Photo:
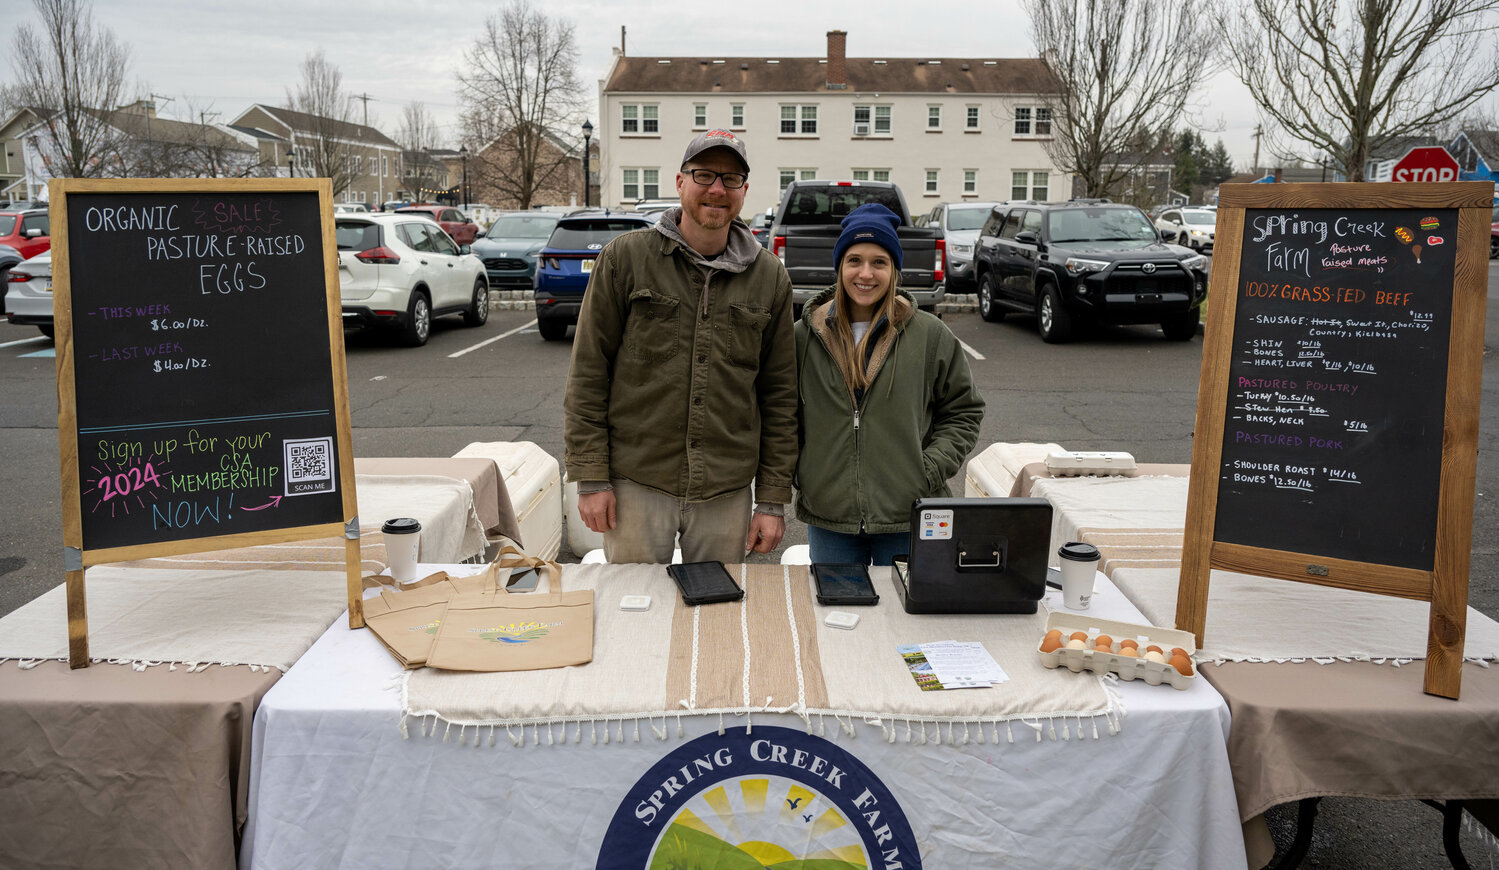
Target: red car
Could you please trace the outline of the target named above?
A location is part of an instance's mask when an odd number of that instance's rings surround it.
[[[16,211],[0,211],[0,245],[5,245],[15,249],[24,260],[50,250],[49,210],[45,209],[28,209]]]
[[[414,213],[423,214],[433,219],[460,245],[472,245],[478,233],[478,226],[458,209],[446,206],[422,204],[395,209],[396,213]]]

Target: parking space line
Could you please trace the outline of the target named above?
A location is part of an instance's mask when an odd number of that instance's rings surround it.
[[[448,358],[452,359],[460,357],[470,352],[481,348],[529,328],[537,325],[537,320],[534,319],[529,322],[499,335],[490,338],[456,352],[448,355]]]
[[[0,343],[0,348],[4,348],[19,345],[44,341],[48,340],[46,336],[39,335],[29,338]]]
[[[960,339],[959,338],[959,343],[963,350],[975,360],[984,360],[986,357]]]

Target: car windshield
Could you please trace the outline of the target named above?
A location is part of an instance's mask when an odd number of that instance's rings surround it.
[[[902,214],[904,210],[896,191],[890,188],[872,188],[848,186],[803,189],[787,203],[784,214],[780,218],[780,223],[787,226],[827,224],[840,221],[857,207],[871,202],[882,204],[897,214]]]
[[[1158,232],[1138,209],[1115,208],[1072,208],[1052,212],[1047,216],[1050,240],[1054,243],[1089,241],[1133,241],[1154,242],[1158,237]]]
[[[1206,226],[1211,226],[1215,224],[1216,216],[1214,212],[1198,211],[1184,211],[1183,216],[1186,223],[1191,225]]]
[[[336,239],[338,250],[344,250],[363,251],[380,245],[380,238],[379,229],[376,224],[360,221],[336,222]]]
[[[487,234],[491,238],[548,239],[559,219],[556,215],[507,215],[499,218],[492,224]]]
[[[948,214],[947,229],[953,231],[977,230],[982,227],[990,212],[990,208],[965,208],[963,209],[951,209]]]
[[[16,227],[19,217],[15,215],[0,215],[0,236],[6,236],[11,235],[16,231]]]
[[[548,247],[567,250],[584,250],[593,245],[602,246],[622,233],[641,228],[644,224],[638,221],[601,218],[599,219],[562,223],[557,226],[548,243]]]

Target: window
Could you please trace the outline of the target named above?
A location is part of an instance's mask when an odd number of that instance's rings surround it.
[[[873,172],[873,180],[879,182],[889,182],[891,170],[887,169],[875,169]]]
[[[858,181],[866,181],[870,180],[868,169],[854,169],[852,172],[852,179]]]
[[[977,194],[977,170],[969,169],[963,170],[963,194]]]
[[[372,155],[370,161],[370,172],[371,176],[379,177],[380,163],[380,155]]]
[[[388,155],[381,155],[381,169],[382,167],[381,175],[385,177],[389,177],[389,159]]]
[[[784,194],[786,188],[792,181],[801,180],[814,180],[817,176],[817,170],[812,168],[782,168],[778,170],[779,180],[778,195]]]
[[[654,104],[621,104],[621,117],[622,123],[621,130],[622,134],[646,134],[651,135],[659,133],[659,106]]]
[[[871,181],[888,182],[890,177],[890,169],[874,169],[864,168],[852,170],[852,179],[860,181]]]
[[[1046,201],[1049,197],[1049,177],[1047,171],[1029,171],[1021,170],[1012,172],[1012,186],[1011,199]]]
[[[693,123],[695,128],[707,128],[707,104],[698,103],[694,105],[694,119]]]
[[[977,131],[980,127],[979,106],[968,106],[966,109],[965,129]]]
[[[939,175],[939,171],[935,169],[927,169],[925,172],[925,180],[924,193],[933,195],[938,193]]]
[[[624,168],[622,172],[622,200],[628,202],[644,199],[659,199],[659,176],[660,170],[655,168]]]
[[[1017,107],[1015,111],[1014,132],[1015,136],[1052,136],[1052,131],[1051,109],[1044,107]]]
[[[818,107],[814,105],[781,105],[780,110],[780,134],[784,136],[795,135],[815,136],[818,132]]]
[[[928,105],[927,130],[941,130],[941,105]]]
[[[745,127],[744,110],[744,104],[731,104],[731,127],[737,129]]]
[[[854,109],[854,125],[865,124],[870,124],[869,132],[874,135],[891,135],[891,106],[887,105],[882,106],[856,105]]]
[[[351,169],[353,174],[358,174],[362,173],[362,156],[358,155],[352,155],[352,165]]]

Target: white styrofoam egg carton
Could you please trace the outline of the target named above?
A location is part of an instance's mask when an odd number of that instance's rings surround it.
[[[1196,681],[1197,666],[1194,661],[1191,675],[1183,675],[1169,664],[1150,661],[1142,657],[1131,657],[1095,649],[1094,640],[1102,633],[1113,638],[1113,649],[1118,651],[1121,641],[1128,639],[1137,641],[1141,650],[1152,644],[1159,646],[1166,652],[1175,647],[1186,650],[1189,658],[1195,655],[1195,637],[1189,632],[1157,626],[1090,617],[1084,614],[1055,611],[1049,614],[1046,625],[1047,633],[1056,628],[1062,632],[1064,646],[1051,652],[1040,652],[1042,640],[1037,642],[1037,650],[1045,668],[1065,667],[1074,672],[1085,670],[1114,673],[1124,680],[1140,679],[1151,685],[1166,683],[1177,689],[1186,690]],[[1065,643],[1070,635],[1080,631],[1088,634],[1084,649],[1067,649]]]
[[[1137,471],[1137,466],[1134,458],[1130,453],[1101,451],[1091,452],[1061,450],[1049,453],[1045,460],[1046,467],[1052,476],[1113,475],[1118,475]]]

